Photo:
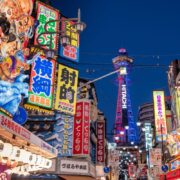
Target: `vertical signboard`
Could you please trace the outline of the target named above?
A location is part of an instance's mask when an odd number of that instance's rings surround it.
[[[97,134],[97,145],[96,149],[97,147],[96,154],[96,160],[97,164],[101,164],[102,163],[103,165],[105,158],[104,160],[105,149],[104,145],[105,131],[105,126],[104,121],[97,121],[97,128],[96,126]]]
[[[61,122],[57,124],[61,125],[59,131],[56,132],[59,134],[59,138],[61,139],[60,145],[61,143],[61,148],[59,150],[59,156],[72,156],[72,142],[73,126],[73,120],[74,120],[73,116],[70,116],[63,114],[61,116],[60,122],[61,120]]]
[[[32,63],[31,73],[29,90],[28,103],[34,104],[43,107],[48,108],[52,108],[53,100],[53,93],[54,77],[55,65],[55,61],[53,60],[49,60],[42,56],[37,56],[33,64]]]
[[[156,127],[156,135],[157,141],[163,141],[161,140],[165,141],[166,140],[167,130],[166,119],[165,108],[165,104],[164,91],[153,91],[154,108],[155,125]]]
[[[136,176],[136,166],[134,165],[128,165],[128,173],[130,178],[135,178]]]
[[[90,103],[88,102],[84,102],[84,119],[83,123],[84,121],[83,134],[83,155],[89,155],[90,139]]]
[[[58,70],[57,90],[56,95],[55,105],[55,109],[65,113],[68,114],[74,115],[75,114],[76,102],[77,87],[78,75],[78,71],[76,70],[60,64]]]
[[[53,33],[51,32],[57,32],[59,29],[59,22],[51,22],[47,24],[47,28],[45,31],[45,27],[46,23],[52,20],[59,20],[59,11],[51,7],[46,5],[41,2],[38,2],[37,5],[37,19],[39,23],[38,27],[36,29],[35,34],[34,45],[39,45],[38,42],[39,42],[42,47],[42,48],[47,49],[54,50],[56,51],[58,47],[58,34],[56,33],[51,34]],[[46,31],[47,29],[47,33]]]
[[[148,150],[152,148],[152,135],[153,137],[151,127],[151,123],[144,123],[145,133],[145,142],[146,150]]]
[[[72,21],[66,21],[66,18],[62,17],[64,18],[61,18],[62,22],[61,27],[61,31],[65,32],[65,35],[69,37],[70,39],[70,44],[66,46],[61,46],[60,49],[60,56],[64,58],[68,59],[74,62],[78,62],[79,60],[79,34],[73,25],[74,25],[74,22]]]
[[[160,148],[152,148],[154,149],[150,149],[149,152],[149,157],[150,165],[154,165],[161,166],[162,160],[162,152]]]
[[[90,138],[90,103],[86,100],[80,100],[82,101],[78,101],[76,105],[76,113],[74,117],[74,123],[73,140],[73,155],[76,155],[89,156]]]
[[[83,135],[82,131],[83,127],[83,102],[77,102],[76,107],[76,112],[74,118],[74,124],[73,139],[73,155],[81,155],[82,153],[82,141]]]
[[[127,103],[127,88],[126,81],[125,76],[122,84],[121,87],[121,94],[122,100],[121,98],[122,106],[122,116],[123,122],[122,122],[124,127],[127,126],[128,126],[128,118]]]

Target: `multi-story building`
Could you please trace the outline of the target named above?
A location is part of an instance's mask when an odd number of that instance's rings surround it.
[[[153,103],[145,103],[139,107],[138,118],[139,123],[140,121],[139,136],[140,139],[139,140],[140,148],[142,149],[146,149],[145,146],[145,124],[147,123],[151,124],[152,129],[153,128],[154,122],[154,108]]]
[[[172,122],[173,128],[174,130],[180,127],[180,60],[174,60],[170,65],[168,71],[168,84],[171,97],[171,104],[172,118]]]

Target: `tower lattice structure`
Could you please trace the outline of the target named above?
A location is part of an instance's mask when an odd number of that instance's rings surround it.
[[[122,48],[119,51],[119,55],[112,60],[115,70],[119,69],[118,74],[118,93],[116,111],[115,128],[114,139],[116,143],[120,145],[126,143],[136,144],[137,142],[137,128],[136,121],[134,120],[131,103],[129,87],[129,81],[130,83],[129,75],[132,63],[133,63],[133,59],[129,57],[127,52],[126,49]]]

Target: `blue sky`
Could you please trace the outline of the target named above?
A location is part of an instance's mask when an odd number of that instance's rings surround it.
[[[113,0],[109,1],[105,0],[51,0],[52,4],[59,9],[62,14],[68,17],[77,17],[77,8],[81,8],[81,18],[87,25],[87,29],[80,35],[80,60],[77,66],[80,72],[80,76],[91,80],[107,73],[113,71],[112,58],[118,54],[118,49],[122,47],[126,48],[130,56],[134,58],[134,66],[130,75],[131,79],[130,89],[130,93],[132,101],[132,105],[135,119],[137,119],[138,106],[144,103],[152,101],[152,91],[156,89],[161,89],[166,91],[166,95],[168,95],[167,78],[167,70],[168,66],[172,60],[180,58],[180,13],[179,9],[180,5],[180,0],[174,0],[173,1],[167,0]],[[98,106],[100,110],[104,112],[107,119],[108,129],[108,133],[112,130],[115,117],[117,94],[116,74],[111,76],[96,82],[95,85],[97,89],[98,100],[99,102]],[[155,65],[155,67],[145,67],[145,65]]]

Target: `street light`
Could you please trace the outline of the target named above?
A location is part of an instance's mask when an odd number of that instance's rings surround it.
[[[128,130],[129,128],[129,126],[125,126],[125,129]]]
[[[44,32],[38,35],[37,38],[37,42],[39,46],[49,46],[49,50],[52,50],[52,46],[53,36],[55,34],[59,34],[60,38],[60,42],[62,46],[66,46],[66,45],[70,44],[70,37],[66,35],[64,30],[60,31],[58,31],[52,32],[48,30],[48,25],[51,23],[60,22],[58,23],[65,21],[65,22],[67,21],[71,21],[75,22],[74,24],[70,26],[70,28],[74,28],[69,31],[71,32],[75,32],[79,33],[83,31],[86,27],[86,24],[82,22],[81,23],[80,9],[78,9],[78,17],[76,18],[71,18],[55,20],[51,20],[47,22],[46,23],[44,27]],[[49,44],[47,44],[45,45],[40,43],[40,37],[43,35],[50,35],[50,39]]]
[[[141,122],[137,122],[137,124],[136,122],[137,126],[141,126]]]

